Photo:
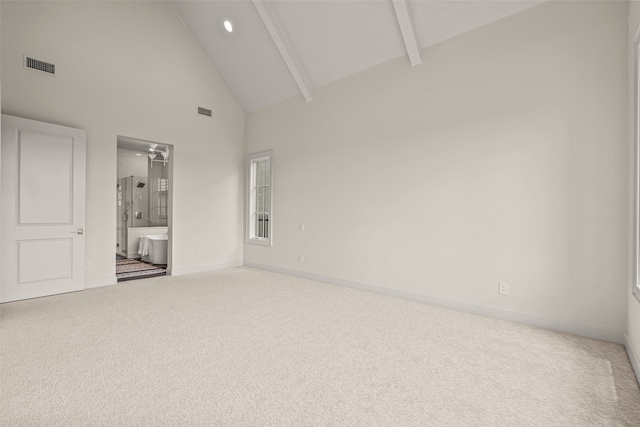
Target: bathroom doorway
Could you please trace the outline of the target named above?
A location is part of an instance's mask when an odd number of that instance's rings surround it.
[[[173,160],[173,146],[166,144],[118,135],[117,139],[116,220],[116,246],[115,251],[116,275],[118,282],[166,275],[171,267],[171,216]]]

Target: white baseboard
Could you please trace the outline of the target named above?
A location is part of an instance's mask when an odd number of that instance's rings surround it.
[[[243,263],[240,259],[236,261],[234,261],[223,263],[213,264],[200,266],[183,268],[177,268],[167,269],[167,275],[174,276],[196,273],[201,272],[210,271],[228,268],[235,267],[239,267],[243,265]]]
[[[640,360],[638,356],[627,333],[625,331],[624,336],[624,344],[629,358],[637,379],[640,385]]]
[[[449,308],[461,311],[533,326],[556,331],[620,344],[624,344],[624,332],[579,323],[560,319],[550,318],[496,308],[467,303],[408,292],[357,282],[322,275],[266,265],[245,261],[244,266],[303,278],[307,279],[386,295],[404,299],[422,302],[427,304]]]
[[[117,277],[115,276],[111,276],[113,277],[108,277],[96,279],[85,280],[85,289],[95,288],[105,286],[113,285],[117,283]]]

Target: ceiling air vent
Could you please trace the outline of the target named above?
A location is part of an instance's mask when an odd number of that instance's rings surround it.
[[[25,57],[25,67],[50,74],[55,76],[55,64],[50,63],[26,56]]]
[[[200,107],[198,107],[198,114],[210,117],[212,117],[212,110]]]

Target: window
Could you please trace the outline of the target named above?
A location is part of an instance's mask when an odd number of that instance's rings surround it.
[[[247,234],[247,243],[271,246],[272,238],[272,190],[273,186],[272,171],[272,167],[273,151],[259,153],[248,156],[248,181],[249,185],[248,189]]]
[[[633,293],[640,302],[640,74],[639,70],[640,60],[640,30],[639,28],[634,41],[634,56],[635,60],[634,83],[634,129],[635,163],[634,168],[635,172],[634,187],[634,250]]]
[[[155,178],[151,180],[151,221],[156,225],[168,225],[168,220],[168,179],[166,178]]]

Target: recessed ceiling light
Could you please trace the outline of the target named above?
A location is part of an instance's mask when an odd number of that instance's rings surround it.
[[[136,153],[136,156],[142,156],[142,154],[138,153]]]
[[[224,23],[223,23],[226,30],[231,33],[233,31],[233,27],[231,22],[229,20],[225,20]]]

